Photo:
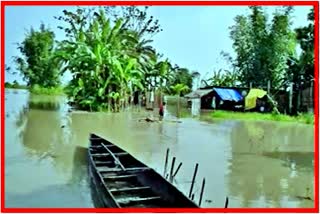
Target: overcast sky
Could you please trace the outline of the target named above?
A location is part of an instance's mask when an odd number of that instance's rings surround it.
[[[186,68],[200,72],[203,77],[215,69],[226,68],[228,66],[220,55],[221,50],[233,54],[232,42],[229,36],[229,27],[234,24],[234,17],[237,15],[246,14],[248,10],[246,6],[155,6],[149,8],[149,14],[158,19],[163,30],[162,32],[155,36],[153,46],[173,63]],[[5,63],[10,67],[14,68],[12,57],[19,54],[17,49],[15,43],[23,41],[26,30],[32,26],[37,29],[42,22],[50,26],[56,35],[56,39],[64,39],[64,33],[56,28],[58,24],[54,17],[62,14],[62,10],[66,9],[66,7],[60,6],[8,6],[5,10]],[[306,25],[307,19],[307,14],[311,8],[307,6],[295,6],[292,20],[294,28]],[[6,74],[6,81],[12,82],[14,80],[18,80],[22,84],[22,79],[17,75]],[[268,6],[267,10],[270,16],[275,7]]]

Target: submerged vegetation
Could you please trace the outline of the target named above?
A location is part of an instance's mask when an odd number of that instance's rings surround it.
[[[39,85],[35,85],[31,87],[29,86],[19,84],[16,80],[12,83],[6,82],[5,84],[5,88],[10,89],[22,89],[29,90],[32,94],[55,95],[61,95],[65,94],[64,91],[65,90],[62,86],[52,87],[40,87]]]
[[[40,85],[36,85],[30,88],[30,92],[34,94],[53,95],[63,95],[64,93],[64,88],[60,86],[58,87],[49,87],[45,88],[38,86]]]

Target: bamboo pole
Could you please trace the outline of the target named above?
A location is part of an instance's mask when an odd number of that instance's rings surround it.
[[[164,175],[163,173],[164,177],[166,175],[168,162],[170,149],[168,148],[167,147],[165,162],[164,171]]]
[[[227,196],[226,199],[225,204],[225,208],[228,208],[228,204],[229,200]]]
[[[189,199],[192,195],[192,191],[193,191],[194,184],[196,177],[198,169],[198,164],[199,166],[198,162],[195,167],[195,169],[192,180],[189,194]]]
[[[205,178],[203,178],[203,180],[200,194],[199,202],[199,206],[200,208],[201,204],[203,196],[205,184]]]
[[[182,165],[182,163],[181,161],[173,175],[173,177],[174,179],[177,174]]]
[[[192,200],[194,200],[194,196],[196,195],[192,194],[191,199]]]
[[[192,194],[191,199],[193,202],[194,198],[194,194]]]
[[[172,182],[173,180],[173,176],[172,178],[173,174],[173,171],[175,163],[176,157],[173,157],[172,162],[171,168],[169,176],[169,181]]]

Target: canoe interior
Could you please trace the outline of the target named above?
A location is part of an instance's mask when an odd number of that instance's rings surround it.
[[[95,207],[101,207],[134,208],[138,207],[151,208],[199,208],[196,204],[188,198],[175,187],[155,171],[144,164],[119,147],[104,139],[96,135],[92,134],[90,136],[90,144],[88,152],[89,156],[89,173],[91,177],[91,186],[93,189]]]

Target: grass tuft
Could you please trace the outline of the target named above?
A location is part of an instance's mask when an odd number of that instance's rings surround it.
[[[310,113],[302,113],[297,116],[292,116],[281,114],[271,113],[267,113],[247,112],[237,112],[227,111],[217,110],[212,113],[212,117],[214,118],[229,119],[250,120],[265,120],[269,121],[290,122],[296,122],[308,124],[314,124],[314,114]]]
[[[56,87],[44,88],[37,85],[33,86],[30,90],[30,91],[32,94],[43,95],[63,95],[64,93],[64,89],[61,87]]]

